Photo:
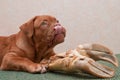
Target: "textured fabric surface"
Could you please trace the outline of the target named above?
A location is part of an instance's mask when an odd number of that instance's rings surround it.
[[[116,73],[114,77],[112,78],[106,79],[102,79],[96,78],[86,74],[72,74],[58,73],[50,72],[43,74],[32,74],[24,72],[20,72],[10,71],[0,71],[0,80],[120,80],[120,67],[116,68],[110,64],[105,62],[99,62],[101,63],[109,66],[115,69],[116,71]],[[116,55],[119,61],[120,64],[120,54],[118,54]]]

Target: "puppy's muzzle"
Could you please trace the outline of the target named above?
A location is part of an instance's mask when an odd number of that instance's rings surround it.
[[[66,32],[66,31],[64,27],[62,26],[60,26],[62,25],[58,23],[56,24],[55,25],[54,30],[56,35],[59,34],[64,34],[64,37]]]

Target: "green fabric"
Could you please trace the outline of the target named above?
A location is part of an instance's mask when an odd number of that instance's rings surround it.
[[[114,77],[113,78],[105,79],[101,79],[93,77],[89,75],[84,74],[78,75],[80,74],[70,74],[60,73],[48,72],[44,74],[31,74],[26,72],[22,72],[8,71],[0,71],[0,80],[120,80],[120,67],[116,68],[110,64],[105,62],[99,62],[109,66],[114,68],[116,71],[116,73]],[[120,63],[120,54],[118,54],[116,55],[119,60]]]

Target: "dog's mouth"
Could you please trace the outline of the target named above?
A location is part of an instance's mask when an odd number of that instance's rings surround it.
[[[55,42],[59,43],[63,42],[65,37],[65,33],[58,33],[60,34],[55,34],[53,40],[53,42]]]
[[[66,32],[64,28],[62,29],[60,29],[53,32],[53,36],[51,36],[51,39],[49,43],[49,47],[51,45],[54,45],[64,42],[64,39],[66,35]]]
[[[59,33],[61,34],[55,34],[51,40],[49,42],[49,46],[53,46],[60,43],[64,42],[65,34],[63,33]]]

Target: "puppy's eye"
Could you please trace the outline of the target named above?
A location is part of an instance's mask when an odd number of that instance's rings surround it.
[[[47,26],[49,24],[45,21],[44,21],[40,24],[43,26]]]

